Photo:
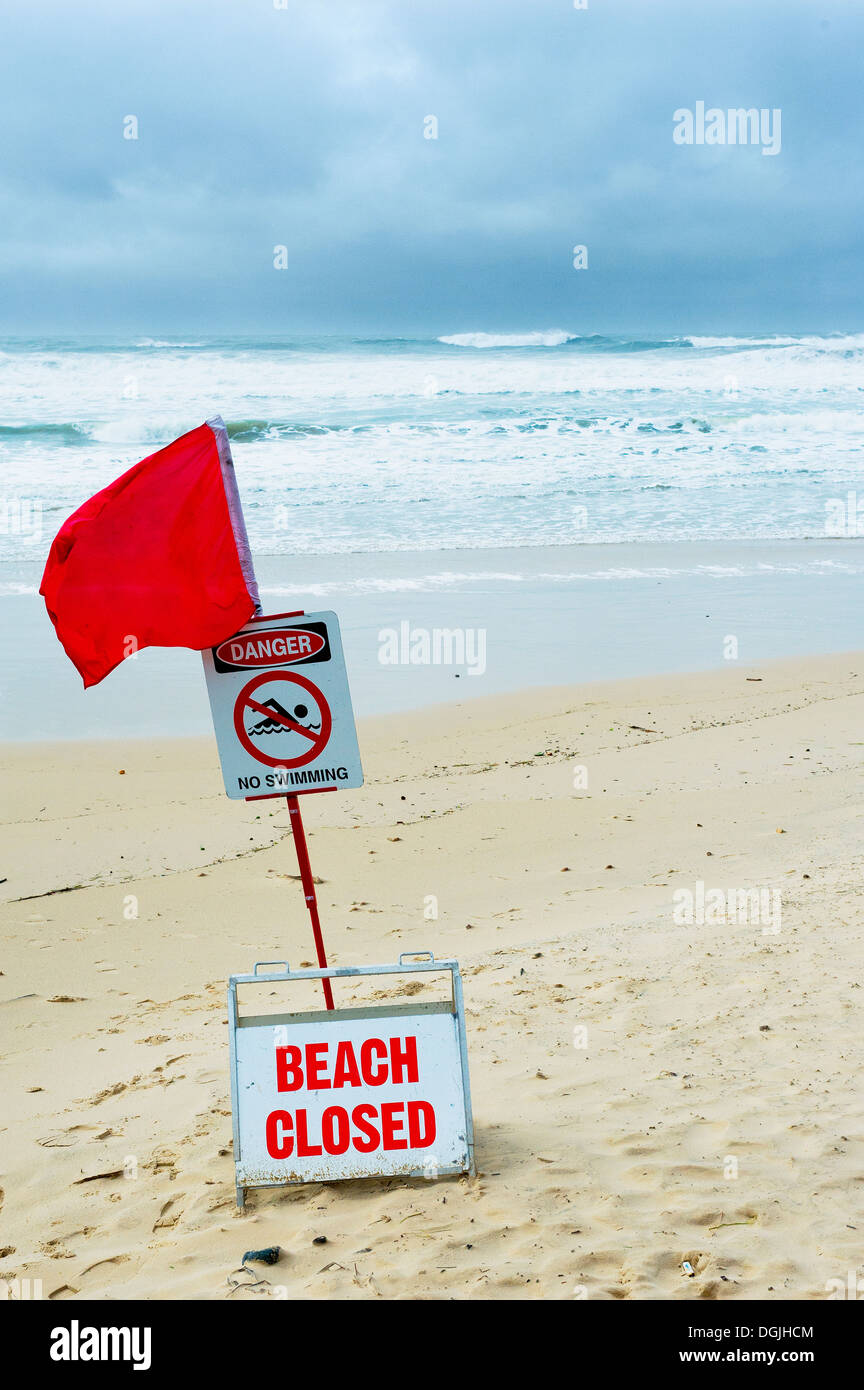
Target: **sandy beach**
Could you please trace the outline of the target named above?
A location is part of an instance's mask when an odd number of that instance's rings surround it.
[[[41,1280],[45,1298],[186,1299],[820,1299],[862,1261],[861,989],[864,976],[860,771],[864,721],[864,654],[846,654],[485,698],[361,723],[366,788],[305,801],[304,812],[332,964],[380,962],[423,948],[463,965],[478,1163],[477,1178],[332,1184],[251,1193],[245,1215],[235,1212],[225,1018],[225,979],[265,958],[312,963],[312,949],[284,802],[230,803],[224,796],[212,738],[6,745],[0,1022],[4,1110],[0,1126],[0,1277]],[[783,920],[676,922],[676,908],[703,890],[761,890]],[[251,1289],[238,1267],[244,1250],[278,1244],[284,1255]]]

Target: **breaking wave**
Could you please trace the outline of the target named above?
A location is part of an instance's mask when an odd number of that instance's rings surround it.
[[[481,332],[441,336],[436,341],[449,346],[482,348],[558,347],[577,340],[578,336],[561,330],[547,330],[524,333],[500,334]]]

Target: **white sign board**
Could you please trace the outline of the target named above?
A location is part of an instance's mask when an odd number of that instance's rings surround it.
[[[429,968],[454,971],[454,1000],[437,1003],[408,1003],[308,1014],[242,1017],[236,1011],[236,983],[316,976],[316,971],[299,971],[293,976],[242,976],[233,978],[234,994],[229,993],[237,1196],[247,1187],[380,1176],[407,1175],[433,1177],[472,1170],[473,1142],[461,991],[456,962],[437,963]],[[340,969],[339,975],[393,972],[411,966]]]
[[[272,796],[336,787],[360,787],[363,775],[338,621],[333,612],[255,617],[235,635],[202,653],[207,686],[226,791],[234,799]]]

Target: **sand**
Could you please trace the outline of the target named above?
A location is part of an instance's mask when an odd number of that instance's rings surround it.
[[[0,1277],[41,1280],[45,1298],[405,1298],[820,1299],[864,1259],[861,1006],[864,969],[860,770],[864,733],[864,655],[845,655],[496,697],[365,722],[360,731],[368,782],[362,791],[306,799],[304,812],[332,964],[384,962],[411,948],[457,957],[463,966],[478,1159],[477,1177],[317,1185],[251,1194],[245,1214],[235,1212],[224,995],[226,977],[267,958],[313,960],[284,802],[235,804],[224,797],[212,739],[6,746],[0,1016],[2,1063]],[[762,921],[675,922],[674,892],[705,888],[778,890],[783,922],[777,935]],[[278,1244],[284,1255],[252,1288],[237,1270],[244,1250]]]

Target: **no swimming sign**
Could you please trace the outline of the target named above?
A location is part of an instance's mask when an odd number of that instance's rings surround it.
[[[233,636],[202,653],[213,720],[227,795],[236,799],[283,795],[329,788],[362,786],[363,775],[338,621],[333,612],[306,615],[290,614],[255,617]]]

